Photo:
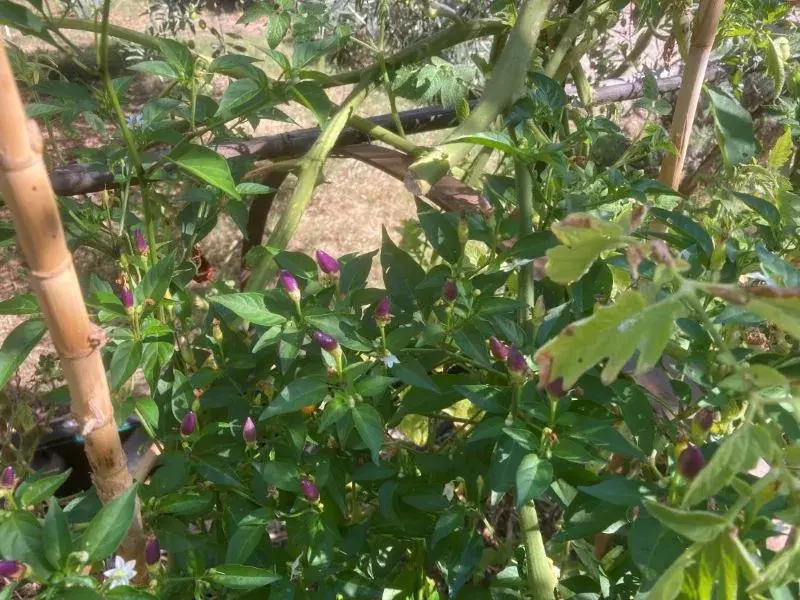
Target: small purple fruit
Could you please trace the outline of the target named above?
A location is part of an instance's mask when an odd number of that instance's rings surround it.
[[[242,429],[242,433],[244,441],[249,444],[256,442],[257,436],[256,427],[251,417],[248,417],[245,422]]]
[[[329,275],[333,275],[338,273],[340,269],[338,260],[333,257],[322,250],[316,250],[316,258],[322,272]]]
[[[290,298],[295,302],[299,302],[301,295],[297,281],[293,275],[288,270],[281,270],[279,276],[279,282],[282,287]]]
[[[0,560],[0,579],[17,580],[23,577],[27,571],[26,566],[22,563],[12,560]]]
[[[713,409],[706,407],[702,407],[694,416],[693,422],[696,424],[701,431],[706,432],[711,428],[714,422],[715,416]]]
[[[490,351],[492,355],[496,360],[500,361],[504,361],[507,359],[509,352],[509,347],[507,346],[496,337],[492,335],[489,340],[489,345]]]
[[[330,353],[334,353],[339,349],[339,345],[336,339],[331,336],[324,333],[320,331],[315,331],[312,337],[323,349]]]
[[[563,385],[563,377],[559,377],[554,380],[550,381],[545,387],[547,393],[555,398],[561,398],[565,395],[565,391]]]
[[[458,297],[458,290],[456,282],[452,280],[446,280],[444,284],[442,293],[443,297],[447,302],[451,303],[455,302]]]
[[[151,535],[146,542],[145,551],[145,561],[147,565],[152,566],[158,564],[161,558],[161,547],[156,537]]]
[[[0,488],[13,488],[15,484],[16,474],[13,466],[9,466],[4,469],[0,478]]]
[[[137,228],[134,232],[134,243],[136,251],[139,255],[144,255],[149,251],[149,246],[143,234],[142,230]]]
[[[184,416],[181,422],[180,431],[181,435],[185,437],[191,436],[194,432],[197,426],[197,419],[196,414],[192,411],[188,411]]]
[[[509,350],[507,360],[507,368],[510,375],[513,380],[521,381],[527,378],[530,372],[526,359],[516,347],[512,345]]]
[[[303,495],[308,501],[314,503],[318,501],[320,495],[318,487],[310,480],[306,478],[301,478],[299,482],[300,487]]]
[[[379,325],[384,326],[390,322],[392,317],[391,312],[391,303],[387,295],[378,302],[375,311],[375,319]]]
[[[132,291],[128,287],[123,285],[121,289],[120,298],[124,308],[127,310],[133,308],[134,304],[134,299]]]
[[[703,468],[705,464],[705,460],[700,450],[693,444],[689,444],[680,454],[677,461],[679,473],[688,479],[694,479]]]

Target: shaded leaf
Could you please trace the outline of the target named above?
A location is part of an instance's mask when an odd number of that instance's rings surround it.
[[[541,459],[537,454],[531,453],[524,457],[520,463],[516,475],[516,480],[517,496],[516,505],[518,510],[525,504],[531,500],[538,498],[546,491],[553,479],[553,469],[551,464],[546,460]]]
[[[0,391],[5,386],[45,333],[47,328],[43,320],[37,319],[31,319],[20,324],[6,336],[0,348]]]
[[[320,403],[328,393],[328,387],[325,381],[312,377],[304,377],[290,382],[274,399],[261,414],[260,420],[265,420],[281,414],[297,411],[306,406]]]
[[[717,138],[725,163],[729,165],[737,165],[748,161],[755,156],[757,148],[752,117],[733,95],[717,87],[709,86],[707,90],[711,104]]]

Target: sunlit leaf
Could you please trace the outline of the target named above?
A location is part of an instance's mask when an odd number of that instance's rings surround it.
[[[551,228],[561,245],[549,249],[546,254],[547,258],[546,274],[554,281],[564,284],[572,283],[582,277],[603,252],[621,246],[624,231],[618,224],[600,220],[590,215],[576,213],[557,223],[553,224]]]

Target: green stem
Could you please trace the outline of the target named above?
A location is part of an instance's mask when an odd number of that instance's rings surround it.
[[[516,23],[501,54],[491,78],[486,84],[484,94],[479,104],[471,111],[469,115],[447,138],[451,139],[486,131],[500,114],[515,98],[524,85],[531,60],[544,21],[550,8],[551,0],[526,0],[518,15]],[[470,152],[472,144],[451,144],[444,148],[436,149],[416,161],[410,168],[408,186],[413,193],[424,194],[454,166],[460,164]]]
[[[113,110],[119,124],[120,130],[139,181],[143,207],[143,215],[146,233],[148,240],[150,257],[153,265],[157,262],[157,255],[155,229],[153,220],[152,205],[150,201],[146,178],[136,143],[128,126],[117,95],[111,80],[108,58],[108,49],[109,33],[112,28],[109,23],[110,7],[111,0],[104,0],[101,27],[100,50],[101,74],[104,86]]]
[[[556,584],[552,568],[546,554],[536,509],[533,500],[520,509],[520,516],[526,550],[526,568],[531,597],[537,600],[555,600],[554,592]]]
[[[613,72],[608,75],[611,80],[625,76],[636,64],[649,46],[654,34],[654,27],[649,27],[640,34],[635,44],[625,59]]]
[[[569,22],[556,47],[551,54],[543,73],[548,77],[553,78],[578,36],[586,26],[587,14],[589,11],[589,0],[584,0],[580,7],[573,15]]]
[[[531,172],[527,164],[517,159],[515,167],[516,190],[520,222],[519,235],[521,239],[533,232],[533,218],[534,214],[533,201],[533,180]],[[518,316],[518,321],[531,341],[533,324],[531,318],[532,310],[535,305],[534,274],[534,266],[532,262],[520,268],[519,275],[519,300],[525,304],[524,308],[520,309]]]
[[[369,86],[372,78],[365,76],[364,80],[354,89],[338,111],[332,118],[305,158],[299,170],[297,183],[293,194],[268,240],[268,246],[284,249],[295,231],[316,187],[324,162],[333,148],[338,137],[356,109],[367,96]],[[262,290],[275,273],[275,264],[271,256],[264,256],[255,266],[246,285],[246,291]]]
[[[683,297],[697,314],[705,328],[716,344],[728,363],[728,366],[737,368],[738,362],[729,346],[720,333],[718,329],[709,317],[701,303],[693,291],[684,295]]]
[[[375,139],[413,156],[421,153],[422,149],[411,141],[385,128],[378,125],[367,119],[357,115],[352,115],[349,120],[348,124],[353,127]]]

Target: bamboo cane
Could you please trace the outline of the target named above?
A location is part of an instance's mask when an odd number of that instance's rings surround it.
[[[100,350],[103,343],[103,332],[90,322],[70,253],[67,247],[55,198],[42,157],[42,138],[35,122],[28,119],[3,44],[0,40],[0,189],[0,193],[11,211],[19,242],[31,272],[31,282],[58,354],[71,396],[71,409],[81,426],[94,483],[101,501],[106,502],[120,495],[131,486],[132,481],[118,433]],[[137,572],[146,573],[143,558],[144,538],[138,504],[134,521],[118,553],[127,559],[137,558]]]
[[[660,182],[674,189],[679,189],[683,168],[700,95],[711,51],[714,43],[719,22],[724,5],[724,0],[701,0],[696,17],[691,37],[691,44],[670,130],[670,139],[678,150],[677,155],[667,154],[663,160],[659,177]]]

